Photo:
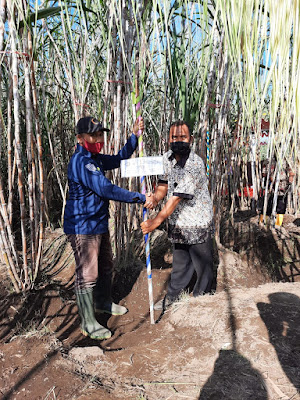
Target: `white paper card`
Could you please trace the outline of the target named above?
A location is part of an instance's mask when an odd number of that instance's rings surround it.
[[[160,175],[164,174],[163,161],[163,156],[151,156],[153,157],[148,157],[134,158],[121,161],[121,177],[134,177],[152,175]]]

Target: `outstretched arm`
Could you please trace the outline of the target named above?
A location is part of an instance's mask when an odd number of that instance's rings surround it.
[[[173,213],[179,203],[182,199],[181,197],[176,196],[172,196],[167,202],[163,208],[157,215],[154,219],[149,219],[141,224],[141,229],[142,227],[143,234],[146,234],[153,231],[155,229]]]
[[[168,184],[163,183],[159,183],[155,189],[155,192],[153,193],[147,193],[146,198],[146,202],[144,205],[145,208],[151,209],[155,208],[159,202],[160,201],[167,195],[168,189]]]
[[[102,163],[105,170],[111,170],[120,167],[121,160],[129,159],[137,147],[138,145],[138,138],[144,130],[144,121],[142,116],[135,121],[132,131],[134,133],[130,136],[125,145],[118,153],[117,155],[98,154],[96,157],[97,161]]]

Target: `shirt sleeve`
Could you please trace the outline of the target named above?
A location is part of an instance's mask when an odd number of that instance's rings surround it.
[[[90,160],[84,160],[79,167],[81,172],[78,174],[83,185],[87,187],[92,191],[102,198],[128,203],[144,203],[146,199],[145,200],[145,195],[138,192],[133,192],[129,191],[111,183],[109,179],[107,179],[101,171],[99,167]]]
[[[160,178],[158,180],[158,184],[161,184],[159,183],[164,184],[168,184],[168,181]]]
[[[103,166],[104,170],[110,170],[121,167],[120,166],[121,159],[122,160],[130,158],[137,147],[138,143],[138,141],[137,137],[133,134],[132,134],[127,141],[123,148],[119,151],[117,155],[111,155],[99,154],[96,158],[97,162],[101,162]]]
[[[174,183],[174,187],[173,196],[177,196],[186,199],[193,199],[195,191],[195,177],[193,177],[191,173],[187,172],[182,175],[178,181]]]

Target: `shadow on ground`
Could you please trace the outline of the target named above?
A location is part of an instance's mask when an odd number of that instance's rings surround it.
[[[258,303],[257,305],[260,315],[268,330],[270,343],[271,343],[276,351],[281,366],[286,375],[300,394],[300,373],[299,369],[300,363],[300,333],[299,329],[300,313],[300,297],[290,293],[279,292],[277,293],[273,293],[268,296],[270,303]]]

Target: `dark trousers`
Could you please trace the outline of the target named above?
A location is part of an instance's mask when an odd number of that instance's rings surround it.
[[[279,214],[285,214],[287,206],[287,196],[279,195],[278,196],[277,200],[276,213]],[[271,216],[272,214],[273,202],[274,196],[275,195],[271,194],[268,201],[267,210],[266,215]]]
[[[193,296],[198,296],[210,292],[213,280],[213,248],[212,239],[208,239],[206,242],[192,245],[184,244],[174,244],[173,251],[173,266],[170,281],[168,286],[167,297],[174,301],[179,295],[188,285],[193,275],[194,271],[196,271],[197,277],[193,290]]]

